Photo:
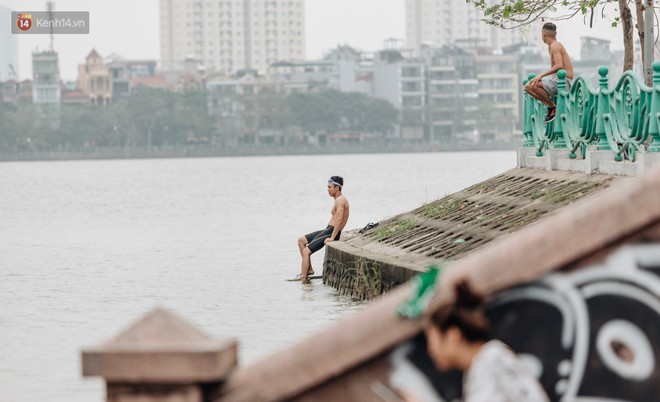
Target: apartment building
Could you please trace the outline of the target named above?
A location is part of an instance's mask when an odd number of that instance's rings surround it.
[[[325,87],[340,90],[340,74],[338,65],[335,62],[326,60],[310,60],[308,61],[282,61],[271,64],[268,70],[268,76],[272,77],[285,83],[288,91],[293,92],[307,91],[316,87]]]
[[[473,136],[476,130],[478,108],[478,81],[476,73],[476,64],[474,55],[462,49],[451,46],[443,46],[427,58],[428,72],[428,118],[430,129],[430,140],[435,143],[448,143],[463,139],[474,141],[478,140]]]
[[[283,82],[288,92],[299,91],[305,91],[319,86],[323,86],[343,92],[360,92],[371,97],[373,90],[372,82],[373,78],[372,60],[366,58],[367,55],[348,46],[339,46],[327,53],[322,60],[299,61],[282,61],[270,65],[267,76]]]
[[[487,24],[481,20],[481,12],[471,5],[462,0],[406,0],[406,44],[407,48],[419,51],[424,44],[429,44],[436,47],[470,41],[484,47],[499,49],[520,40],[518,31],[498,29]]]
[[[480,104],[480,113],[489,115],[489,121],[487,125],[482,125],[479,130],[480,140],[501,140],[508,141],[512,139],[519,116],[519,100],[522,90],[518,70],[519,63],[517,57],[513,55],[476,55],[478,89]]]
[[[184,60],[193,58],[203,65],[204,71],[230,74],[243,69],[254,69],[264,74],[270,64],[283,60],[303,60],[305,56],[305,37],[304,0],[216,0],[212,1],[194,0],[160,0],[160,19],[161,69],[165,71],[181,70]]]
[[[402,115],[400,137],[404,140],[423,140],[427,137],[425,133],[426,115],[426,66],[423,60],[415,58],[405,58],[401,51],[394,49],[386,49],[374,54],[373,63],[373,96],[388,101],[397,108],[401,110]]]

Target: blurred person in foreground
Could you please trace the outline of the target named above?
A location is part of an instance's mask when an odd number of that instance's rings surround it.
[[[427,340],[428,353],[437,368],[443,370],[457,369],[463,373],[463,402],[549,402],[548,397],[529,367],[506,345],[490,336],[490,326],[484,310],[484,300],[473,293],[464,281],[456,286],[456,301],[453,305],[445,306],[434,313],[425,325],[424,330]],[[406,400],[414,401],[414,397]]]

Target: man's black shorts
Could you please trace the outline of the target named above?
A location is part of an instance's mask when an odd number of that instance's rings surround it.
[[[316,231],[305,235],[307,242],[307,247],[311,250],[312,254],[321,249],[324,245],[325,239],[330,238],[334,229],[334,226],[328,226],[323,230]],[[339,232],[334,240],[339,240],[342,232]]]

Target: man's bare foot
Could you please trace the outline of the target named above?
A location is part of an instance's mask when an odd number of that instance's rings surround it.
[[[310,267],[310,269],[309,269],[307,274],[309,275],[307,276],[311,276],[315,274],[314,270]]]
[[[311,280],[307,277],[301,277],[301,283],[304,284],[311,284]]]

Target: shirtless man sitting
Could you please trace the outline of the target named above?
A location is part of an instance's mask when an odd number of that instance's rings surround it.
[[[547,22],[542,29],[542,40],[547,45],[551,63],[551,69],[541,73],[529,81],[524,88],[525,92],[546,105],[548,109],[544,123],[548,124],[556,118],[556,106],[552,99],[558,93],[558,83],[557,72],[563,68],[566,72],[566,91],[570,88],[574,74],[572,61],[563,45],[555,39],[557,34],[555,23]]]
[[[300,237],[298,240],[298,244],[302,258],[302,263],[300,276],[302,283],[309,283],[308,277],[314,274],[311,264],[311,255],[322,248],[327,243],[340,239],[341,232],[347,223],[349,215],[349,205],[346,197],[342,195],[343,182],[343,178],[338,176],[332,176],[328,181],[327,189],[329,195],[335,199],[333,207],[331,211],[332,216],[326,228]]]

